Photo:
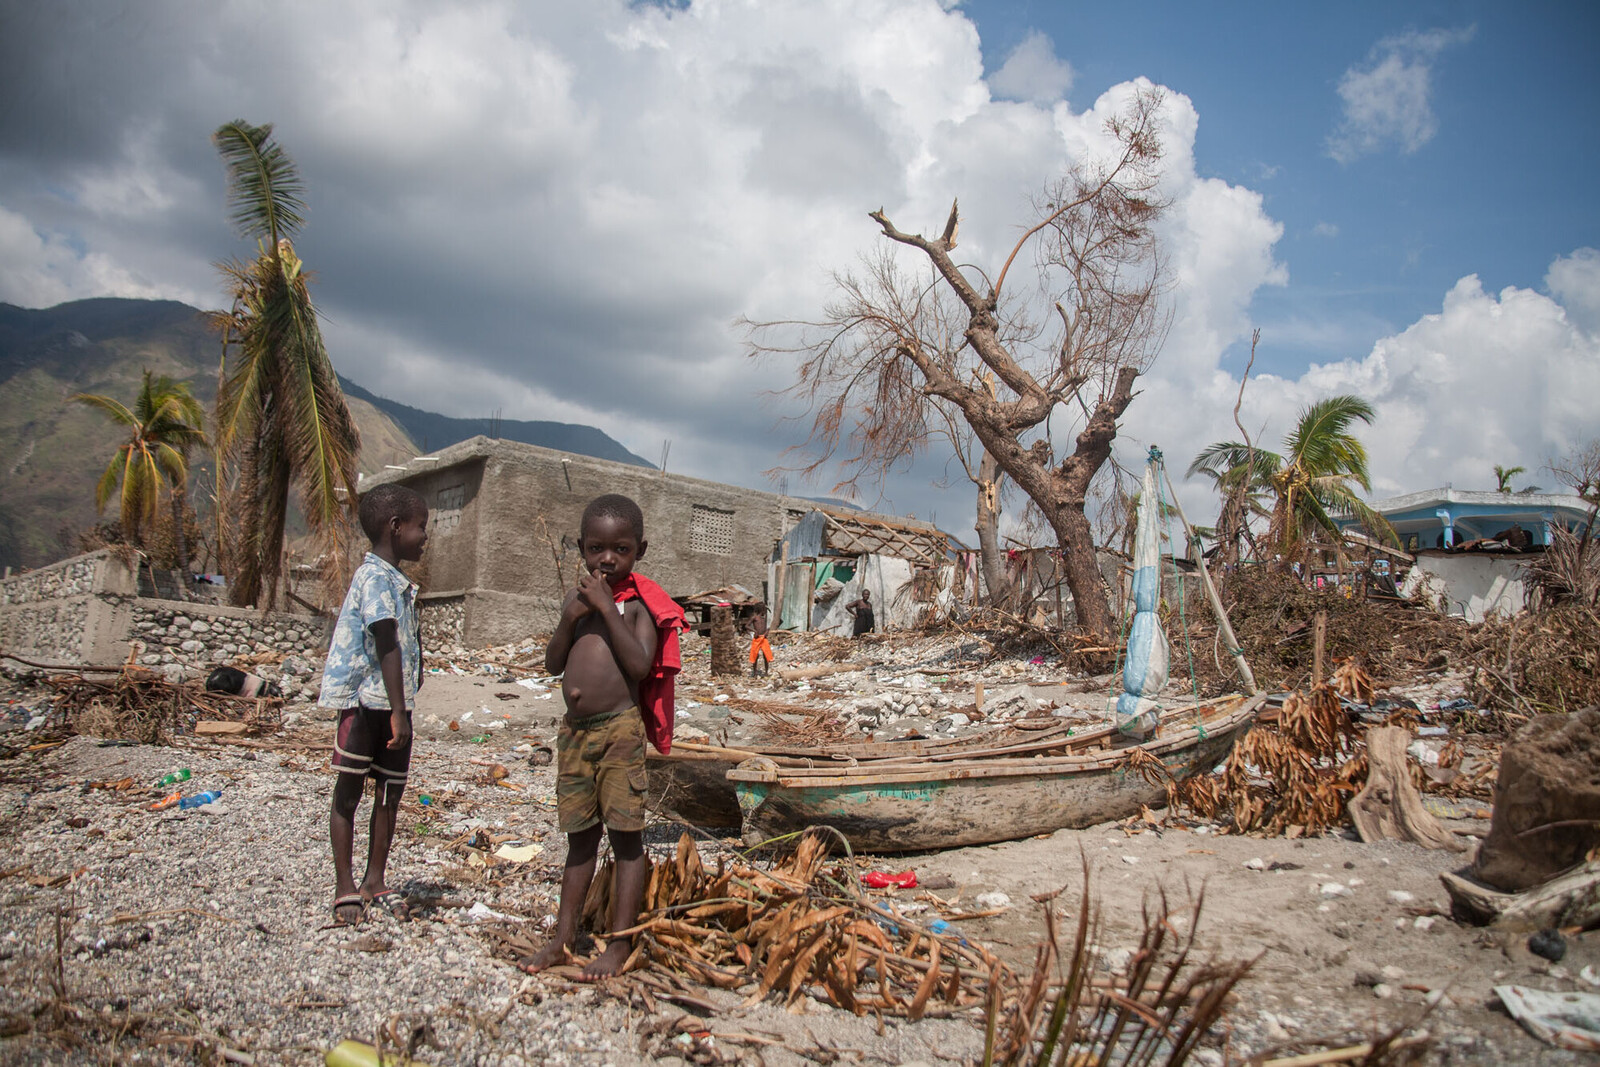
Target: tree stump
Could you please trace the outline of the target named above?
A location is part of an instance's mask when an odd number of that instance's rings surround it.
[[[738,643],[731,605],[714,605],[711,610],[711,673],[715,676],[737,675],[741,673],[738,651]]]
[[[1367,784],[1349,804],[1350,815],[1362,840],[1368,842],[1389,838],[1410,841],[1426,847],[1463,851],[1466,847],[1425,808],[1420,794],[1412,782],[1406,758],[1406,750],[1411,734],[1400,727],[1378,727],[1368,730],[1366,737],[1369,770]]]

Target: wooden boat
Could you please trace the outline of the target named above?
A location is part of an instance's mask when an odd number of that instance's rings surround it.
[[[1159,620],[1161,555],[1157,523],[1164,510],[1157,477],[1162,468],[1160,451],[1152,447],[1140,498],[1130,597],[1133,608],[1119,693],[1113,699],[1113,726],[1075,737],[1064,728],[1054,736],[1030,738],[995,733],[914,752],[900,749],[886,758],[797,759],[789,755],[758,753],[725,773],[735,789],[746,843],[754,844],[820,824],[838,829],[855,849],[875,852],[914,851],[988,843],[1125,818],[1165,800],[1166,782],[1214,768],[1251,723],[1266,696],[1233,696],[1166,709],[1158,702],[1169,675],[1169,648]],[[1202,560],[1195,557],[1206,593],[1247,688],[1257,689]],[[1187,528],[1174,495],[1172,505]]]
[[[1215,767],[1250,723],[1265,697],[1236,697],[1170,710],[1160,716],[1157,736],[1144,742],[1114,741],[1114,729],[1065,740],[1072,754],[1058,756],[972,751],[965,754],[949,751],[909,760],[878,760],[839,765],[794,766],[763,756],[753,757],[727,773],[737,792],[746,843],[753,844],[818,824],[839,829],[855,849],[870,852],[919,851],[1011,840],[1067,828],[1079,828],[1134,815],[1144,806],[1165,802],[1164,775],[1178,778]]]
[[[855,763],[917,759],[991,750],[1018,753],[1017,745],[1034,746],[1027,751],[1045,751],[1061,747],[1071,725],[1056,719],[1021,720],[967,737],[852,743],[815,748],[775,745],[725,747],[677,741],[667,756],[650,749],[647,758],[649,807],[703,828],[739,828],[743,819],[734,785],[726,776],[736,765],[759,756],[785,767],[833,767]]]

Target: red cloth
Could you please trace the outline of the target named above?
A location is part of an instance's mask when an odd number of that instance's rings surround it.
[[[620,603],[637,596],[657,626],[657,646],[650,672],[639,683],[640,709],[648,741],[663,754],[669,753],[674,730],[675,710],[675,678],[682,668],[678,632],[685,624],[684,611],[658,584],[642,576],[631,574],[613,587],[614,601]]]

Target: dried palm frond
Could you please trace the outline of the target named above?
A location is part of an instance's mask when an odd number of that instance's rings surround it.
[[[1007,1008],[990,1007],[984,1065],[1044,1067],[1060,1062],[1086,1067],[1172,1065],[1183,1063],[1226,1011],[1230,991],[1251,970],[1251,961],[1221,964],[1193,960],[1204,893],[1194,902],[1186,936],[1179,936],[1164,892],[1143,911],[1143,930],[1123,981],[1111,989],[1092,975],[1102,928],[1090,886],[1090,871],[1084,859],[1084,885],[1071,952],[1062,954],[1052,893],[1034,898],[1045,906],[1046,941],[1038,949],[1034,973]]]
[[[1347,803],[1366,780],[1366,757],[1361,743],[1331,686],[1318,686],[1307,696],[1297,691],[1289,695],[1275,723],[1258,723],[1236,743],[1219,775],[1191,777],[1168,786],[1169,805],[1175,809],[1186,807],[1205,818],[1216,818],[1226,811],[1238,832],[1316,834],[1347,820]]]

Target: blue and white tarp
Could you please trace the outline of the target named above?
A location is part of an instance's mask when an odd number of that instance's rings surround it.
[[[1114,701],[1114,718],[1117,729],[1125,735],[1142,739],[1154,734],[1160,711],[1155,699],[1169,678],[1169,646],[1158,615],[1161,593],[1159,517],[1157,511],[1159,504],[1155,462],[1148,463],[1137,511],[1137,530],[1133,558],[1131,597],[1134,611],[1129,632],[1123,676],[1123,691]]]

